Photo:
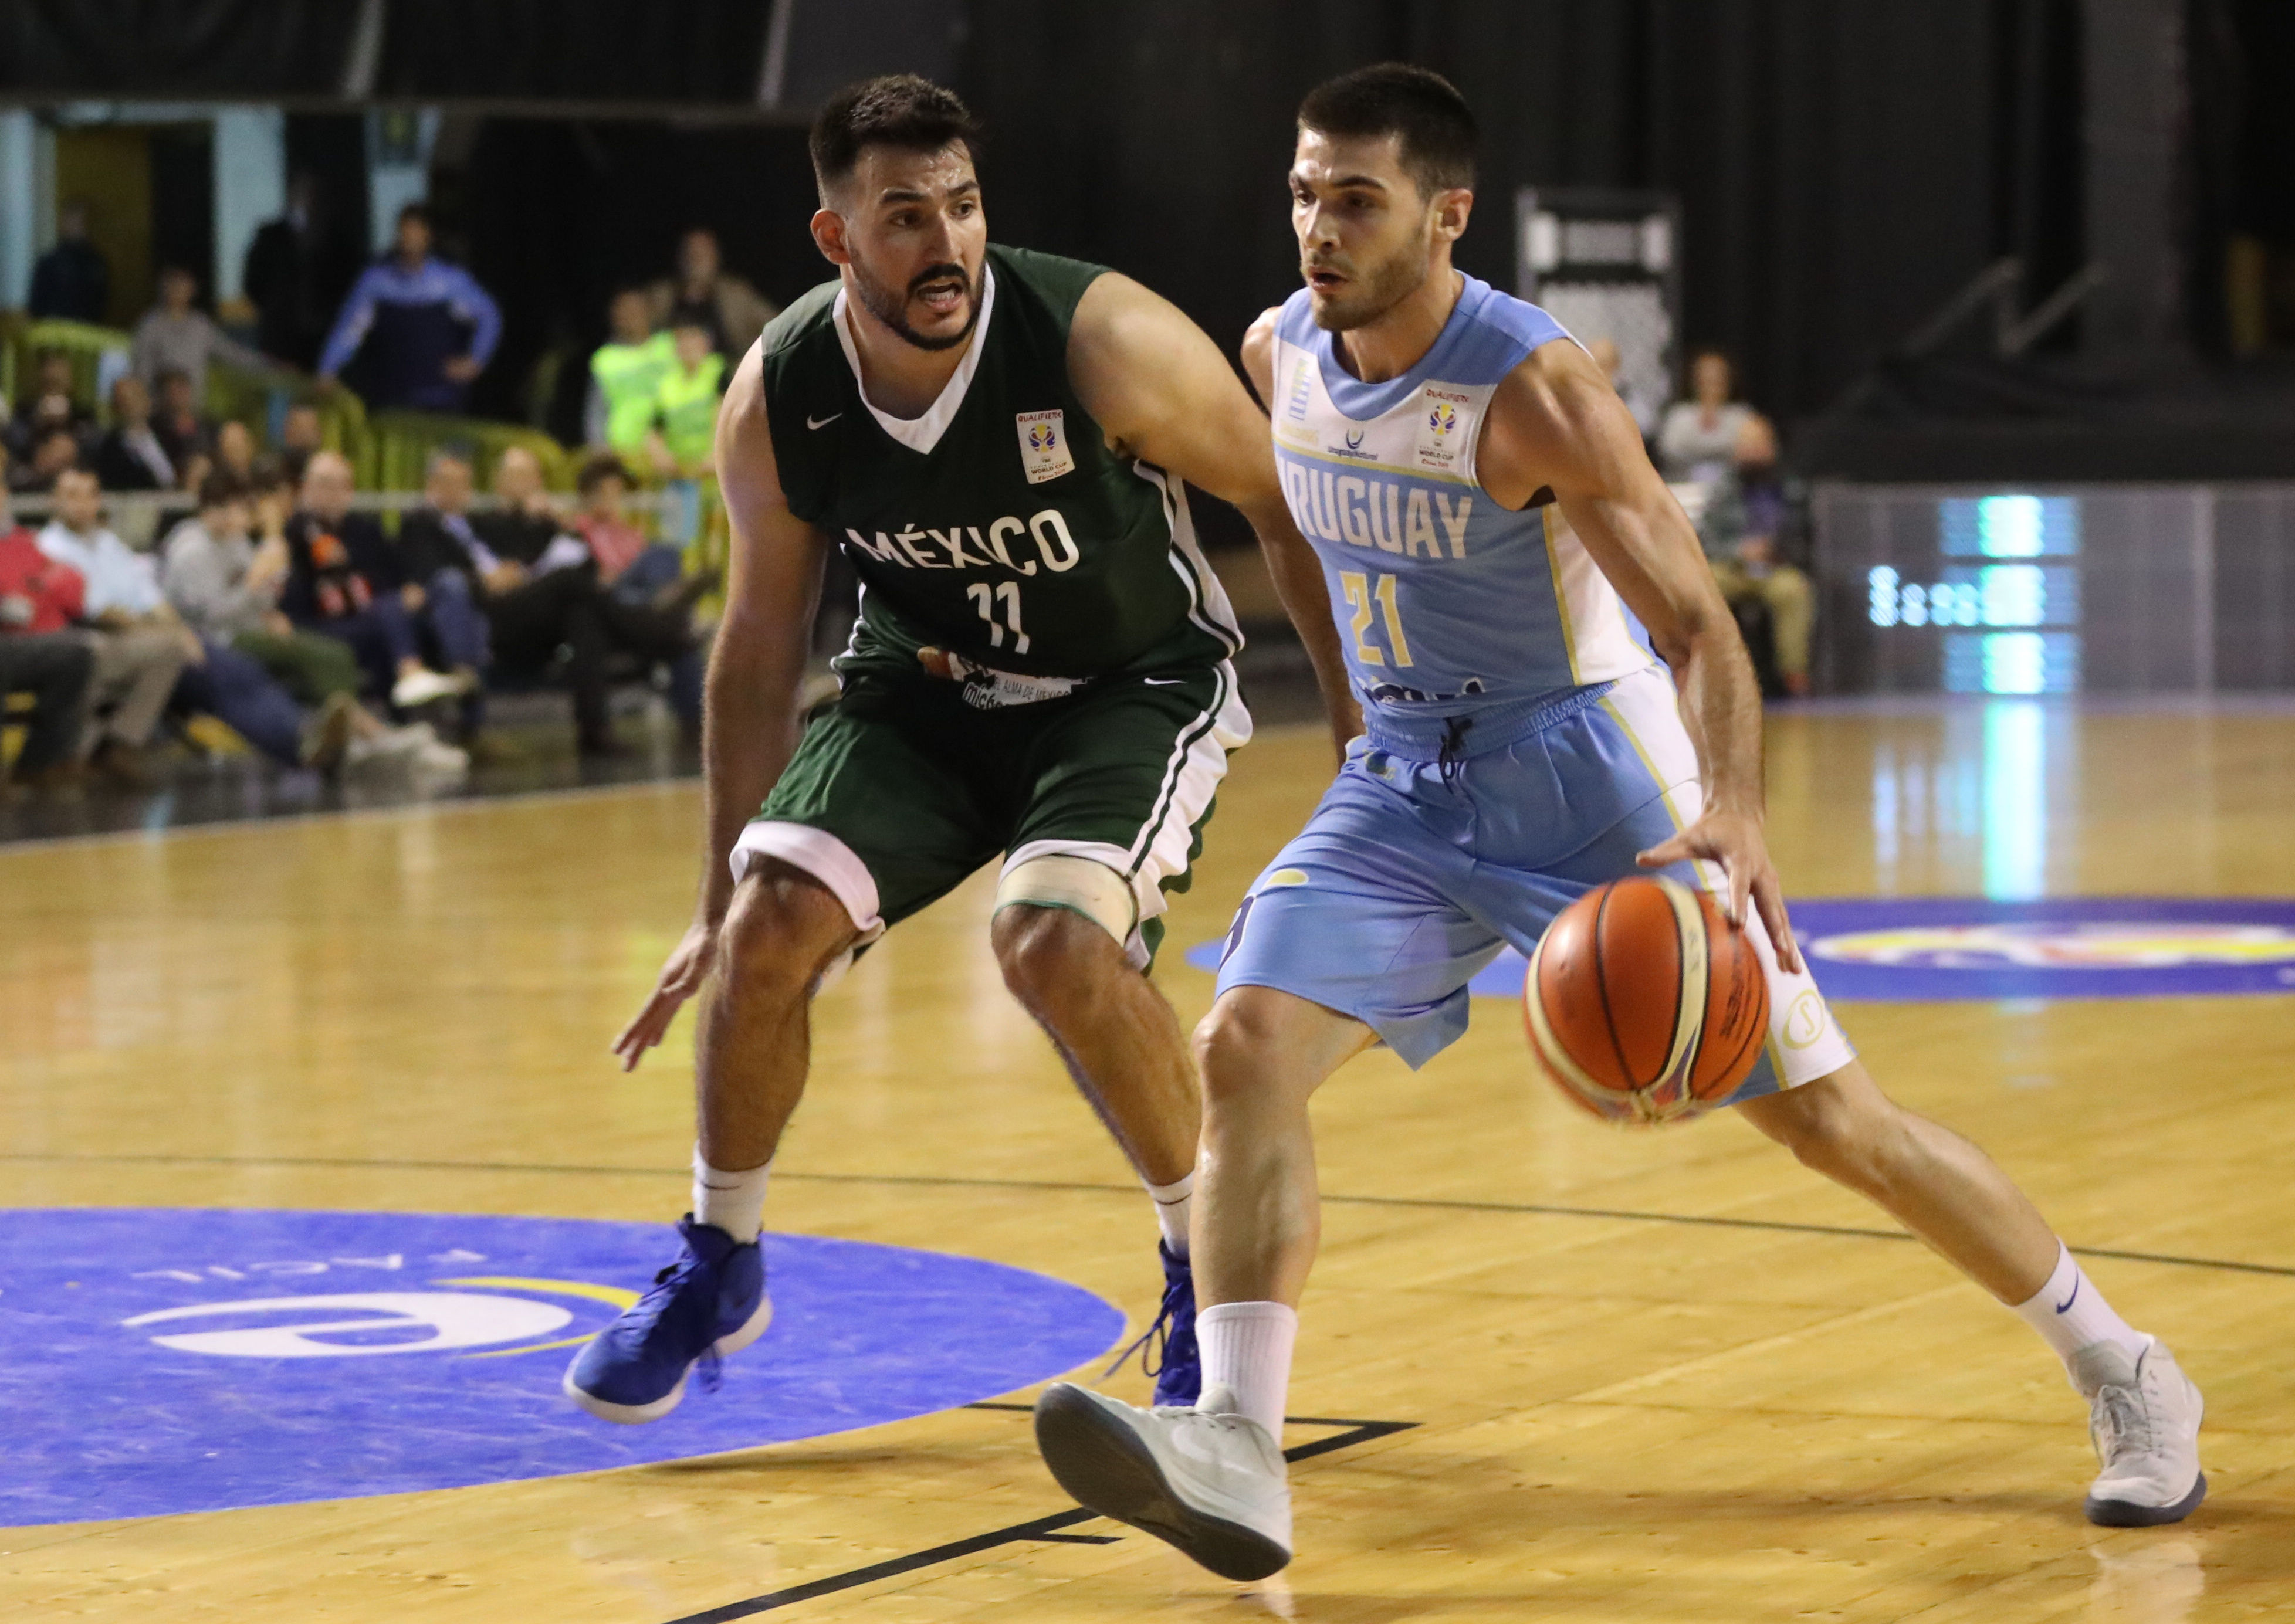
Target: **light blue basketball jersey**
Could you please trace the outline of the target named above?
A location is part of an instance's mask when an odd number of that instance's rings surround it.
[[[1271,382],[1274,447],[1289,507],[1322,562],[1352,681],[1374,743],[1427,760],[1444,748],[1488,749],[1508,742],[1515,728],[1572,690],[1613,681],[1653,664],[1645,635],[1551,501],[1517,512],[1502,509],[1477,480],[1475,457],[1483,420],[1498,384],[1537,347],[1570,335],[1544,311],[1470,276],[1441,336],[1416,366],[1390,381],[1368,385],[1351,375],[1334,351],[1334,336],[1314,325],[1307,290],[1294,294],[1279,314]]]

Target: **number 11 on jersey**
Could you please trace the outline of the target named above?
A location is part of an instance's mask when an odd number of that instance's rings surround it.
[[[1415,663],[1401,626],[1397,607],[1395,577],[1390,575],[1376,575],[1375,587],[1365,573],[1342,571],[1339,575],[1347,603],[1354,609],[1351,627],[1357,660],[1367,665],[1384,665],[1387,662],[1384,654],[1364,636],[1370,628],[1375,608],[1384,622],[1387,643],[1396,667],[1409,667]]]
[[[980,616],[988,624],[991,647],[1003,648],[1009,629],[1015,652],[1026,654],[1031,641],[1023,628],[1020,606],[1020,588],[1017,582],[1005,582],[992,587],[987,583],[975,583],[968,587],[968,597],[973,601]],[[995,612],[1000,603],[1005,615],[1000,624]]]

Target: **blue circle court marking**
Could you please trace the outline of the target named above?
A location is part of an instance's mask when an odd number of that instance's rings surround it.
[[[1018,1269],[960,1256],[833,1238],[770,1235],[765,1241],[774,1320],[760,1342],[724,1364],[717,1391],[693,1382],[678,1410],[647,1426],[619,1427],[581,1414],[559,1391],[572,1351],[645,1289],[676,1246],[666,1226],[557,1219],[334,1212],[78,1209],[11,1211],[0,1216],[0,1411],[8,1416],[0,1526],[155,1515],[449,1488],[611,1468],[802,1440],[926,1414],[990,1397],[1060,1374],[1107,1351],[1125,1329],[1122,1311],[1081,1287]]]
[[[1792,921],[1813,974],[1829,1000],[1895,1002],[2160,997],[2295,992],[2295,898],[2213,899],[2138,896],[1998,902],[1980,898],[1809,899],[1789,902]],[[1509,947],[1469,983],[1475,995],[1519,998],[1526,968],[1524,959]],[[1224,943],[1214,941],[1190,949],[1188,962],[1215,971]]]

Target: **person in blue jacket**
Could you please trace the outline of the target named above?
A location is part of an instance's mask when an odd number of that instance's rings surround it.
[[[494,300],[465,268],[432,257],[432,224],[426,206],[413,202],[399,211],[393,252],[367,267],[351,289],[321,355],[317,370],[321,379],[332,382],[357,357],[355,377],[370,405],[453,412],[462,409],[468,387],[490,361],[501,336],[501,316]]]

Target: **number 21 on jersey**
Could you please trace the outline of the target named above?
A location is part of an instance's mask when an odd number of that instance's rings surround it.
[[[1031,641],[1023,628],[1020,606],[1020,589],[1017,583],[1005,582],[992,587],[987,583],[976,583],[968,587],[968,595],[983,620],[988,624],[991,648],[1003,648],[1009,631],[1015,652],[1026,654]],[[996,612],[1000,605],[1004,611],[1000,623]]]
[[[1409,667],[1414,662],[1397,610],[1395,577],[1388,574],[1371,578],[1364,573],[1342,571],[1339,576],[1347,602],[1353,611],[1351,624],[1355,656],[1365,665],[1385,665],[1388,657],[1365,634],[1370,631],[1375,610],[1383,621],[1387,646],[1396,667]]]

